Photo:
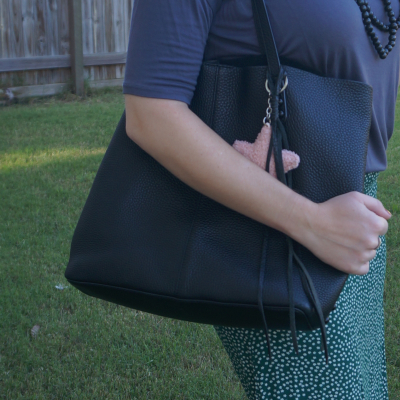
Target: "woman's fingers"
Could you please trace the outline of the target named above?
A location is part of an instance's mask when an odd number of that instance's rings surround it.
[[[362,265],[361,266],[357,272],[360,272],[357,274],[354,275],[364,275],[368,273],[369,271],[369,267],[370,263],[368,262]]]
[[[380,245],[381,241],[380,237],[380,233],[378,236],[371,237],[367,246],[368,249],[373,250],[377,250]]]
[[[388,210],[386,210],[382,203],[378,200],[372,197],[365,195],[363,195],[363,202],[366,207],[380,217],[384,218],[386,220],[390,219],[392,215],[391,214]]]
[[[371,248],[376,248],[377,245],[379,240],[377,236],[384,235],[387,233],[388,229],[388,223],[386,218],[378,215],[374,212],[376,211],[369,210],[373,213],[372,214],[370,222],[370,234],[375,236],[371,238],[369,246]]]

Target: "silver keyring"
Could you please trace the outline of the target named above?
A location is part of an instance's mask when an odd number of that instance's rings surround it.
[[[279,93],[281,93],[285,90],[288,85],[288,78],[286,75],[285,79],[284,84],[282,88]],[[266,89],[269,94],[271,94],[271,90],[269,88],[268,83],[268,79],[266,79],[265,86]]]
[[[379,242],[378,245],[374,250],[378,250],[382,243],[381,239],[382,238],[378,237]]]

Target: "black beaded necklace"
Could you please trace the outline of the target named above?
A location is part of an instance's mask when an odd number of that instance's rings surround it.
[[[389,18],[389,24],[385,24],[377,18],[375,14],[372,12],[367,0],[355,0],[359,6],[362,13],[363,22],[368,35],[371,39],[373,44],[381,59],[385,59],[395,46],[396,40],[396,33],[400,26],[400,15],[396,18],[391,5],[391,0],[383,0],[385,11]],[[373,26],[383,32],[389,32],[389,38],[388,43],[384,48],[374,30]]]

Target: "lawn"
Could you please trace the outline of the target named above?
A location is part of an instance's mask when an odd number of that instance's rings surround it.
[[[128,309],[83,295],[68,284],[64,277],[72,234],[99,164],[124,108],[123,96],[119,88],[98,91],[84,100],[52,98],[0,108],[0,385],[0,399],[139,399],[217,399],[244,400],[245,396],[222,345],[212,327],[171,320]],[[386,336],[390,400],[400,400],[400,164],[400,105],[398,105],[396,131],[389,147],[389,169],[379,177],[380,199],[393,214],[388,237],[388,262],[385,292]],[[36,324],[39,330],[31,331]]]

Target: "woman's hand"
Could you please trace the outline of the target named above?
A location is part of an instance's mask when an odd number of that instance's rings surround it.
[[[303,221],[303,229],[297,232],[295,239],[304,245],[319,258],[328,264],[344,272],[357,275],[366,274],[369,270],[369,261],[375,257],[380,235],[384,235],[388,229],[387,220],[392,216],[384,207],[380,201],[369,196],[356,192],[351,192],[331,199],[323,203],[308,207],[308,213]]]

